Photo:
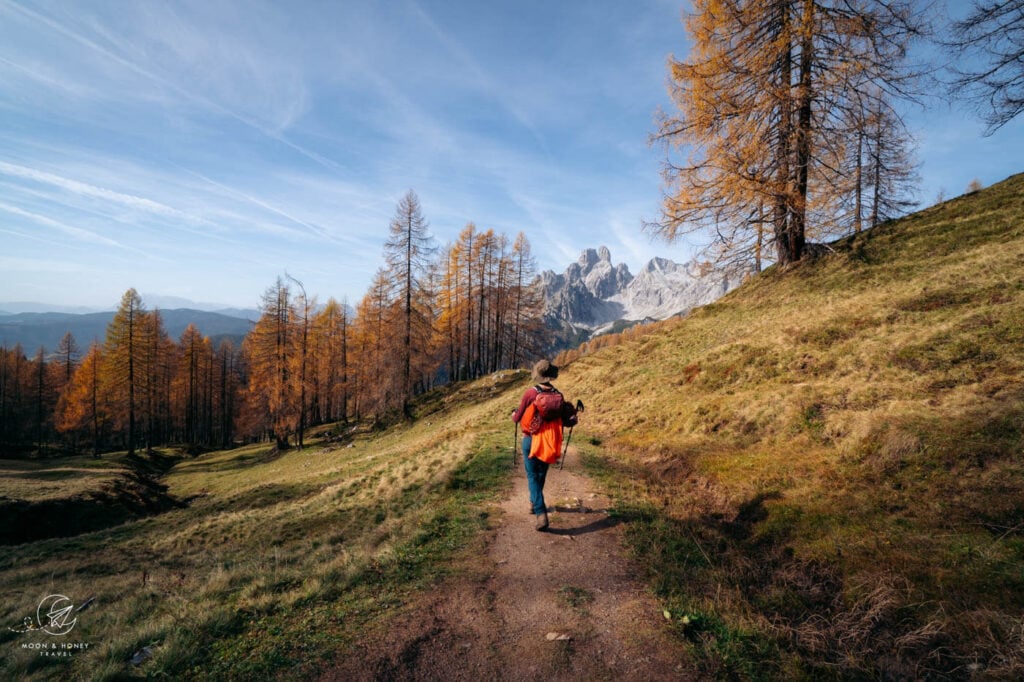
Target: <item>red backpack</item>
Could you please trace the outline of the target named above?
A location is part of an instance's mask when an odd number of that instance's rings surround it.
[[[532,417],[524,432],[531,434],[537,433],[545,422],[562,418],[564,399],[561,393],[553,387],[547,388],[538,384],[535,388],[537,393],[532,403],[534,409]]]

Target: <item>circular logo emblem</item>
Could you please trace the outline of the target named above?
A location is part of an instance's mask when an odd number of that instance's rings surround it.
[[[74,605],[69,598],[63,595],[56,594],[45,597],[40,603],[37,610],[37,621],[44,632],[53,635],[66,635],[71,631],[77,622],[77,618],[71,619]]]

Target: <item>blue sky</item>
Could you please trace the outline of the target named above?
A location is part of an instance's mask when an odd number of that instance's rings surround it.
[[[468,222],[508,234],[527,233],[541,269],[563,270],[584,248],[606,245],[635,272],[655,254],[682,261],[693,255],[692,245],[654,243],[640,231],[641,220],[657,217],[663,150],[647,145],[657,107],[671,107],[665,88],[667,56],[687,54],[681,2],[588,0],[480,2],[410,0],[309,2],[216,1],[176,2],[0,2],[0,299],[113,309],[126,289],[237,307],[254,307],[276,277],[289,272],[320,298],[359,300],[382,259],[381,250],[397,202],[408,189],[415,190],[438,243],[450,242]],[[935,101],[909,117],[920,144],[923,204],[931,204],[939,191],[955,197],[975,178],[987,185],[1019,171],[1024,127],[1019,119],[988,139],[968,113]]]

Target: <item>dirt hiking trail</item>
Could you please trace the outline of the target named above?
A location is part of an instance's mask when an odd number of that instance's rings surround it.
[[[663,680],[694,679],[693,670],[667,632],[660,606],[635,577],[635,570],[623,552],[621,521],[608,515],[609,501],[582,472],[575,450],[571,448],[563,471],[552,466],[544,489],[551,525],[547,532],[538,532],[529,509],[527,485],[521,461],[515,470],[513,493],[500,504],[499,518],[489,533],[484,551],[437,589],[392,621],[387,631],[371,641],[367,638],[323,676],[322,680]]]

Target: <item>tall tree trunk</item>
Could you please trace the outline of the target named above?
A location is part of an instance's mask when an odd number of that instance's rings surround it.
[[[780,35],[778,40],[783,46],[779,55],[778,76],[779,82],[778,91],[780,100],[777,105],[779,118],[776,141],[776,177],[774,185],[775,198],[773,226],[778,262],[783,265],[791,262],[789,244],[791,205],[791,188],[790,165],[792,138],[792,44],[789,14],[789,1],[779,0],[776,4],[776,9],[779,14]]]
[[[815,4],[813,0],[805,0],[801,28],[801,41],[800,78],[798,94],[798,120],[795,155],[796,167],[796,194],[793,201],[793,218],[791,222],[788,243],[789,255],[792,262],[798,261],[803,255],[805,245],[809,172],[811,155],[813,90],[812,85],[812,69],[814,50],[814,12]]]

